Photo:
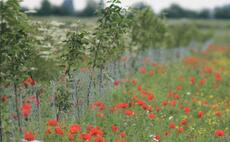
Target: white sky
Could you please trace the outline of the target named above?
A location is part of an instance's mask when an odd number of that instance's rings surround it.
[[[120,0],[122,1],[122,5],[125,7],[133,4],[133,3],[142,1],[147,3],[151,5],[154,9],[154,11],[159,12],[160,10],[169,6],[173,3],[176,3],[182,6],[183,7],[194,10],[200,10],[204,8],[213,8],[217,6],[221,6],[226,4],[230,4],[230,0]],[[21,3],[22,6],[25,6],[31,9],[37,8],[39,7],[42,0],[24,0]],[[79,10],[83,9],[85,7],[87,0],[75,0],[74,4],[76,9]],[[62,4],[63,0],[50,0],[51,3],[55,5],[59,5]]]

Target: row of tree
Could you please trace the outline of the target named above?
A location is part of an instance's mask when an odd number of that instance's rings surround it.
[[[30,14],[38,16],[52,16],[50,15],[59,16],[82,16],[89,17],[96,16],[96,12],[99,8],[100,9],[104,8],[104,1],[102,0],[99,3],[94,1],[95,0],[87,0],[87,4],[85,8],[81,11],[75,11],[74,4],[74,0],[66,0],[59,6],[55,6],[50,3],[49,0],[43,0],[40,8],[38,9],[36,9],[36,13],[30,13]],[[25,7],[22,8],[23,11],[27,11],[29,9]]]
[[[171,6],[161,11],[161,15],[164,15],[168,18],[192,18],[197,19],[195,18],[209,19],[213,18],[218,19],[230,19],[230,4],[221,7],[217,7],[214,9],[213,10],[209,9],[204,9],[200,11],[196,11],[190,10],[183,8],[180,6],[176,4],[172,4]]]
[[[104,7],[104,1],[102,0],[98,3],[93,0],[87,0],[87,4],[84,10],[82,11],[75,11],[73,4],[73,0],[65,0],[61,6],[54,6],[48,1],[50,0],[43,0],[41,7],[40,7],[34,15],[41,16],[48,16],[52,15],[61,16],[82,16],[89,17],[96,16],[96,11],[99,9],[103,9]],[[218,19],[230,19],[230,3],[229,5],[225,5],[221,7],[217,7],[213,10],[209,9],[204,9],[200,11],[195,11],[186,9],[176,4],[172,4],[170,7],[163,9],[160,13],[160,15],[164,15],[168,18],[196,18],[209,19],[213,18]],[[141,9],[148,7],[148,5],[142,2],[139,2],[131,6],[136,8]],[[22,9],[27,10],[27,7]]]

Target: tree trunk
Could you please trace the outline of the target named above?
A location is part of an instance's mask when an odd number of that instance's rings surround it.
[[[14,84],[14,88],[15,102],[16,112],[18,123],[18,127],[21,135],[22,131],[21,124],[21,121],[19,107],[19,94],[16,93],[18,93],[17,90],[17,86],[15,82]]]
[[[2,108],[1,103],[2,103],[0,98],[0,142],[3,142],[3,134],[2,121]]]
[[[87,99],[87,106],[89,106],[90,100],[89,101],[90,97],[92,85],[93,77],[92,69],[91,71],[90,74],[90,79],[88,88]]]
[[[60,119],[60,108],[59,106],[56,114],[56,120],[59,121]]]
[[[102,95],[103,95],[103,86],[104,88],[103,83],[103,67],[100,67],[99,80],[99,94]]]

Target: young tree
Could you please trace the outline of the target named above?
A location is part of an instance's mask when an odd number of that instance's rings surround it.
[[[120,0],[110,0],[110,5],[103,10],[102,11],[101,16],[98,21],[98,26],[95,30],[93,39],[92,41],[93,45],[90,49],[91,55],[92,56],[90,64],[91,65],[93,69],[98,68],[100,69],[99,90],[99,94],[102,94],[103,82],[102,83],[103,74],[103,70],[105,66],[105,64],[114,60],[118,58],[123,53],[124,49],[124,37],[125,33],[128,29],[127,14],[126,10],[122,8],[119,4],[120,4]]]
[[[132,55],[135,57],[131,64],[134,69],[136,69],[135,65],[137,60],[135,56],[138,54],[141,54],[147,50],[145,49],[154,48],[159,48],[164,41],[167,37],[167,30],[165,25],[162,19],[156,16],[153,11],[150,7],[143,9],[132,9],[132,13],[131,18],[132,19],[131,26],[130,30],[131,46],[129,46],[129,50],[134,53],[137,53]]]
[[[120,0],[114,0],[110,1],[111,4],[102,11],[102,14],[98,21],[98,26],[95,30],[93,42],[93,46],[90,49],[92,57],[93,56],[90,63],[94,69],[96,67],[100,68],[103,68],[105,64],[115,58],[117,58],[124,47],[122,45],[124,44],[122,39],[128,27],[126,10],[120,7]]]
[[[66,47],[68,47],[63,50],[65,50],[63,55],[62,56],[67,65],[67,70],[66,68],[65,74],[68,74],[69,78],[71,77],[71,71],[76,70],[82,62],[87,55],[87,49],[86,45],[90,44],[89,43],[88,39],[86,37],[87,32],[71,32],[67,34]]]
[[[0,40],[0,55],[1,53],[0,60],[0,67],[1,65],[0,72],[1,76],[0,77],[0,85],[1,85],[8,82],[13,83],[14,89],[16,108],[17,115],[18,119],[18,126],[21,132],[20,113],[18,107],[19,107],[19,103],[18,99],[19,97],[18,88],[17,90],[19,83],[20,83],[23,76],[28,69],[25,65],[26,63],[30,58],[33,52],[32,44],[33,42],[32,34],[30,25],[26,16],[24,13],[20,12],[20,8],[18,0],[9,0],[5,2],[1,1],[1,7],[0,11],[1,15],[0,32],[1,33]]]

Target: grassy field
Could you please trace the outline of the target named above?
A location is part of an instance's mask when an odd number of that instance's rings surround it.
[[[149,142],[154,141],[175,142],[182,142],[186,141],[197,142],[228,142],[230,135],[229,125],[230,121],[230,104],[229,75],[230,65],[229,47],[212,45],[206,50],[202,52],[196,52],[191,56],[186,57],[180,62],[167,65],[163,65],[155,63],[146,63],[139,67],[138,72],[120,79],[115,82],[113,91],[102,97],[98,96],[95,102],[92,102],[84,117],[76,121],[63,116],[61,121],[57,122],[51,118],[42,123],[42,127],[43,135],[36,130],[36,123],[31,123],[27,129],[32,132],[38,135],[38,138],[48,141],[64,142],[65,141],[89,141],[102,142],[106,141],[117,142]],[[41,98],[43,104],[49,104],[46,94]],[[45,114],[48,108],[43,106],[41,112]]]
[[[194,23],[201,31],[206,32],[211,32],[213,35],[213,42],[217,44],[228,45],[230,44],[230,40],[229,42],[230,36],[230,20],[191,20],[186,19],[182,20],[167,20],[170,26],[170,24],[192,23]]]
[[[38,30],[35,33],[42,44],[35,45],[38,51],[43,58],[37,58],[36,61],[30,63],[41,66],[39,71],[34,71],[39,78],[35,78],[37,85],[26,87],[21,84],[19,88],[21,105],[20,110],[22,119],[21,123],[24,134],[20,134],[16,131],[18,119],[15,112],[13,101],[14,97],[9,97],[13,92],[12,88],[6,86],[3,90],[5,95],[1,98],[6,107],[6,118],[8,124],[4,124],[6,132],[5,141],[17,141],[23,137],[29,141],[36,139],[46,142],[117,142],[182,142],[186,141],[193,142],[228,142],[230,138],[230,81],[230,21],[212,20],[166,20],[168,25],[187,23],[194,23],[201,32],[212,32],[212,43],[204,50],[198,50],[195,48],[191,51],[191,55],[187,56],[173,62],[167,61],[168,64],[162,64],[156,61],[149,60],[147,56],[142,56],[139,66],[137,68],[126,68],[130,74],[113,79],[104,81],[105,88],[110,85],[110,90],[105,91],[103,95],[95,93],[95,96],[91,96],[93,101],[87,107],[86,98],[90,89],[85,81],[89,80],[89,68],[81,68],[75,72],[82,74],[79,79],[79,76],[73,77],[76,84],[68,84],[66,80],[62,76],[58,78],[56,74],[60,74],[60,68],[55,64],[60,63],[60,52],[64,45],[63,41],[66,39],[66,33],[83,29],[90,31],[96,26],[96,18],[88,19],[82,19],[67,17],[50,17],[46,18],[36,17],[30,17],[34,25],[38,26]],[[100,86],[98,82],[92,82],[93,87],[92,92],[96,92]],[[121,61],[130,63],[128,57],[123,57]],[[99,74],[91,73],[94,78],[100,78]],[[57,121],[57,112],[58,112],[61,118]],[[59,108],[56,104],[61,104],[63,108]],[[75,94],[78,98],[74,98],[71,94]],[[113,68],[117,68],[115,62]],[[45,80],[44,82],[38,82],[41,80]],[[83,115],[78,116],[79,113]],[[49,82],[47,80],[53,80]]]

